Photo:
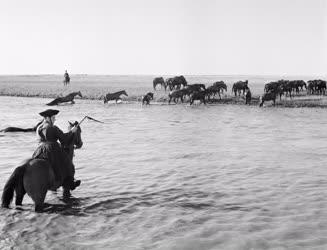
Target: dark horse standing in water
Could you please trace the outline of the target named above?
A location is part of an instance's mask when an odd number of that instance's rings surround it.
[[[143,97],[142,102],[143,106],[145,103],[148,105],[150,104],[150,100],[153,100],[153,95],[155,95],[151,92],[149,92]]]
[[[52,106],[57,105],[61,103],[70,102],[72,103],[70,104],[74,104],[75,103],[74,100],[75,96],[79,96],[82,97],[82,95],[80,91],[76,92],[74,92],[67,95],[63,97],[59,97],[50,102],[51,103],[49,103],[45,105]]]
[[[273,105],[275,106],[277,95],[280,94],[276,91],[274,92],[265,93],[261,98],[261,102],[259,106],[262,107],[264,102],[267,101],[273,101]]]
[[[167,87],[167,86],[165,81],[163,77],[156,77],[158,78],[154,78],[153,83],[153,89],[156,90],[156,86],[158,85],[162,85],[160,86],[165,88],[165,92]]]
[[[244,96],[245,92],[248,88],[248,80],[244,81],[239,81],[233,84],[232,91],[232,93],[233,91],[236,97],[237,95],[237,91],[240,97],[241,90],[242,92],[243,90],[243,94]]]
[[[182,85],[184,88],[187,84],[187,82],[184,76],[182,74],[181,76],[177,76],[173,78],[172,79],[169,83],[169,89],[171,90],[176,89],[180,89]]]
[[[191,94],[190,101],[190,105],[192,105],[195,100],[199,100],[200,102],[201,103],[206,104],[205,98],[206,96],[207,91],[205,90],[200,90],[202,91],[195,92]]]
[[[0,132],[36,132],[37,127],[44,121],[40,121],[40,122],[36,124],[37,125],[31,128],[25,128],[27,129],[16,127],[8,127],[4,129],[0,130]]]
[[[45,197],[48,190],[55,190],[61,186],[63,186],[65,196],[70,195],[70,188],[64,185],[65,179],[69,176],[64,176],[60,183],[56,182],[53,169],[47,160],[39,159],[28,159],[20,166],[16,168],[6,183],[3,190],[2,197],[2,207],[8,208],[13,198],[15,191],[16,195],[16,205],[22,205],[23,198],[26,193],[31,197],[35,204],[35,211],[40,211],[43,209]],[[74,155],[74,148],[81,148],[83,144],[81,137],[81,130],[79,126],[76,133],[75,133],[70,142],[62,146],[70,159],[72,159]],[[70,128],[79,123],[75,122],[74,124],[70,124]]]
[[[119,97],[122,95],[128,96],[128,95],[125,90],[121,90],[123,91],[119,91],[114,93],[110,93],[106,94],[106,96],[104,98],[104,103],[106,103],[111,100],[115,100],[117,104],[118,99],[119,100],[123,100]]]

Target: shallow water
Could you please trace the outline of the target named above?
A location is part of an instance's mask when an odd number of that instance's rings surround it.
[[[26,248],[130,249],[327,249],[327,159],[326,155],[327,139],[325,126],[327,122],[326,109],[298,109],[264,108],[228,105],[197,106],[179,105],[152,105],[145,107],[137,103],[104,105],[101,101],[78,100],[78,104],[61,106],[57,121],[58,126],[65,130],[68,120],[78,120],[87,114],[106,123],[102,124],[86,121],[82,126],[83,148],[76,151],[74,161],[77,168],[77,178],[82,179],[82,184],[74,193],[70,204],[62,203],[60,191],[56,194],[49,192],[46,201],[52,205],[43,213],[34,213],[32,201],[26,196],[21,209],[0,209],[0,248]],[[0,191],[14,168],[26,158],[30,157],[37,144],[35,134],[7,133],[0,136]],[[37,113],[45,109],[44,103],[49,100],[33,98],[0,97],[0,127],[13,126],[31,127],[39,120]]]

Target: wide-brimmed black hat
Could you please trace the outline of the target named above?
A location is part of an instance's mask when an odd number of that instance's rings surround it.
[[[44,111],[39,113],[41,116],[46,117],[50,117],[54,115],[56,115],[60,112],[58,111],[60,110],[48,109]]]

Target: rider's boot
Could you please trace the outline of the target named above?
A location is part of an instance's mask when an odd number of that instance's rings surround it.
[[[80,186],[81,182],[82,181],[78,180],[74,181],[74,178],[70,176],[69,178],[68,176],[64,182],[63,186],[67,188],[65,189],[73,190],[77,187]]]

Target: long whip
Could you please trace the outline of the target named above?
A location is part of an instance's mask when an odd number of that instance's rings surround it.
[[[82,122],[86,119],[87,119],[100,123],[105,123],[101,121],[100,121],[89,116],[84,116],[84,118],[76,125],[80,126]]]

